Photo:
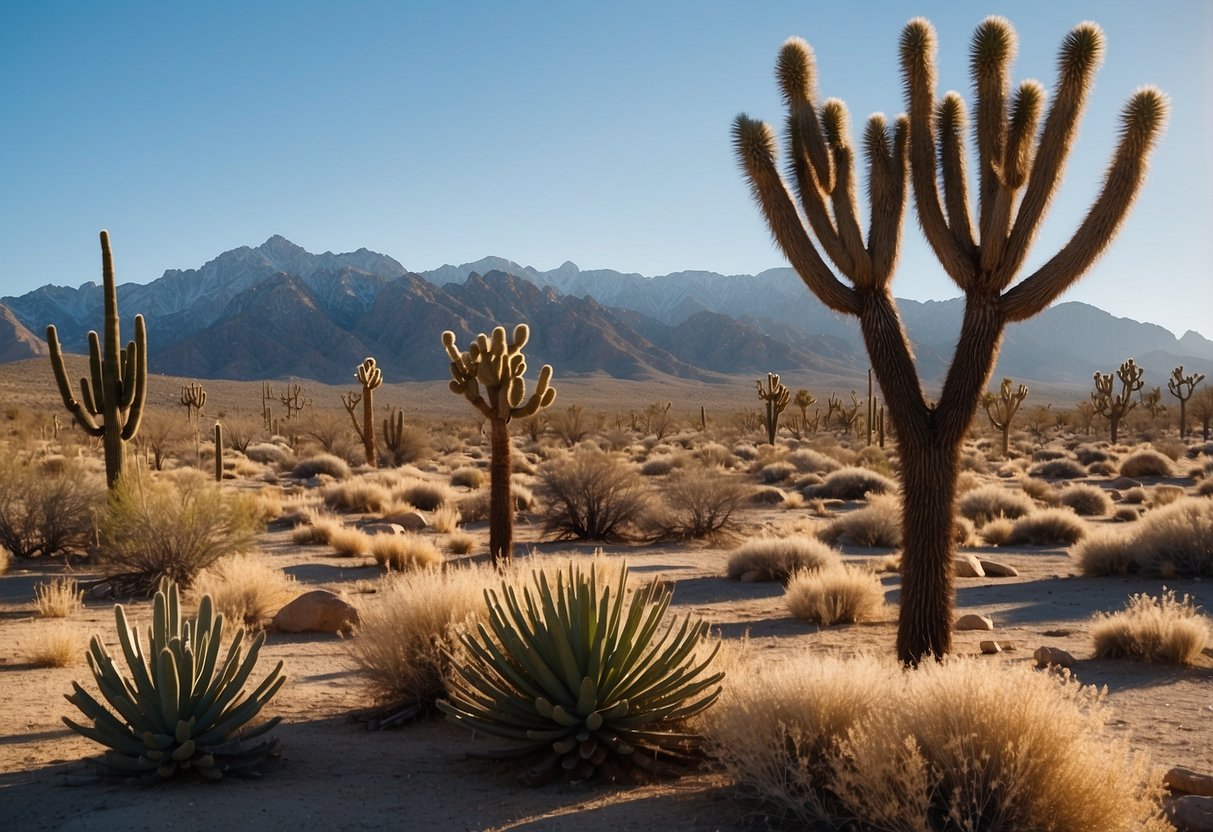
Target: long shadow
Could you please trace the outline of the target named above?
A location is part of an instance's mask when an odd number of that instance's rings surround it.
[[[351,564],[347,566],[337,566],[321,563],[308,563],[284,567],[283,572],[304,584],[356,582],[365,579],[370,575],[374,574],[374,561],[367,560]]]
[[[710,629],[712,633],[728,639],[753,638],[794,638],[817,632],[822,628],[790,617],[723,622],[710,621]]]
[[[1110,691],[1159,688],[1185,682],[1205,686],[1213,686],[1213,667],[1182,667],[1140,663],[1124,659],[1090,659],[1079,662],[1075,669],[1075,673],[1083,684],[1107,685]]]
[[[674,596],[671,602],[673,606],[716,603],[724,601],[740,601],[778,597],[783,596],[784,587],[779,582],[755,582],[745,583],[720,576],[702,576],[688,579],[674,579]]]

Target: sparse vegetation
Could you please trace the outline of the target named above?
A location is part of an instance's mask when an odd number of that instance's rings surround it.
[[[549,460],[539,470],[540,495],[545,508],[544,533],[566,539],[609,540],[624,537],[634,526],[644,523],[654,497],[643,480],[623,459],[583,445],[565,457]]]
[[[369,552],[377,564],[385,567],[391,571],[406,571],[433,568],[442,564],[443,558],[435,544],[428,539],[415,534],[379,534],[371,536],[369,544]]]
[[[1174,471],[1171,459],[1163,454],[1151,448],[1146,448],[1134,452],[1122,460],[1119,467],[1120,475],[1131,478],[1171,476]]]
[[[36,595],[36,607],[40,616],[46,618],[68,618],[83,606],[83,593],[78,587],[77,581],[73,577],[60,576],[47,583],[40,583],[35,587]]]
[[[1100,613],[1095,616],[1091,631],[1097,658],[1125,658],[1146,662],[1189,665],[1195,662],[1210,639],[1210,622],[1187,594],[1177,599],[1174,590],[1167,590],[1158,598],[1143,593],[1132,595],[1123,611],[1110,614]]]
[[[199,601],[204,596],[210,596],[216,611],[249,630],[258,630],[284,605],[301,592],[297,583],[279,569],[252,556],[237,556],[223,559],[198,574],[191,589],[191,596]]]
[[[727,576],[733,579],[748,577],[753,580],[786,582],[793,573],[802,573],[837,566],[841,563],[839,553],[818,539],[804,536],[788,536],[777,538],[760,538],[743,543],[730,554],[727,566]]]
[[[1104,575],[1135,572],[1166,577],[1176,575],[1195,577],[1213,577],[1213,499],[1190,497],[1148,512],[1139,520],[1126,529],[1106,532],[1083,541],[1071,553],[1085,574]]]
[[[105,490],[101,483],[89,476],[78,465],[66,465],[55,471],[41,470],[8,454],[1,454],[0,459],[0,545],[19,558],[50,557],[83,553],[92,540],[94,533],[94,515],[104,502]]]
[[[884,607],[883,587],[874,573],[848,564],[811,571],[793,573],[787,585],[785,600],[792,615],[809,622],[826,626],[872,620],[880,616]]]

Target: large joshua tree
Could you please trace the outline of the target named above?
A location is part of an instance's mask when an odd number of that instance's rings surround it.
[[[993,367],[1005,325],[1037,315],[1077,280],[1106,248],[1128,212],[1143,181],[1147,159],[1166,121],[1167,98],[1155,88],[1138,89],[1122,111],[1120,138],[1101,191],[1072,238],[1035,272],[1015,282],[1059,181],[1105,44],[1101,30],[1092,23],[1080,24],[1065,37],[1060,52],[1056,95],[1038,132],[1046,94],[1038,83],[1027,80],[1011,91],[1010,68],[1017,45],[1013,27],[1003,18],[987,18],[976,30],[970,51],[976,99],[974,135],[978,167],[971,200],[966,157],[966,105],[958,93],[936,98],[936,35],[929,21],[915,18],[904,27],[899,46],[909,115],[898,117],[891,130],[881,114],[868,118],[862,148],[869,172],[870,214],[865,242],[856,197],[855,157],[844,103],[835,99],[818,102],[814,55],[804,40],[790,39],[778,54],[777,77],[789,111],[786,136],[791,192],[776,165],[776,139],[770,126],[741,114],[734,122],[735,149],[772,235],[810,290],[832,310],[857,317],[899,441],[903,492],[903,577],[897,652],[906,664],[946,654],[951,646],[953,541],[951,531],[959,451]],[[897,257],[909,174],[921,227],[945,271],[965,295],[965,310],[954,358],[935,404],[925,397],[890,285]]]

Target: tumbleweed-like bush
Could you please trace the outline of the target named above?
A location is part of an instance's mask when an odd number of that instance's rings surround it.
[[[324,474],[338,480],[348,479],[352,474],[349,464],[344,459],[332,454],[323,453],[297,461],[291,472],[291,476],[298,479],[308,479]]]
[[[898,487],[895,481],[872,470],[860,467],[847,466],[829,473],[821,484],[807,487],[804,491],[804,496],[810,499],[819,497],[848,500],[864,499],[870,494],[896,493]]]
[[[284,683],[281,661],[252,692],[244,690],[266,636],[260,632],[250,644],[247,655],[242,655],[243,628],[238,630],[221,658],[224,616],[215,612],[209,595],[201,598],[196,618],[183,619],[176,585],[166,578],[155,595],[146,645],[128,624],[123,606],[115,606],[117,634],[130,676],[122,674],[98,635],[92,637],[87,658],[105,705],[73,681],[74,693],[65,697],[83,713],[89,724],[79,724],[64,716],[63,721],[71,729],[109,749],[96,764],[101,776],[143,780],[167,779],[185,770],[216,781],[227,774],[249,774],[278,750],[276,740],[262,737],[281,721],[277,716],[251,728],[247,727]]]
[[[1147,513],[1128,530],[1100,534],[1082,542],[1071,553],[1086,575],[1122,574],[1126,572],[1138,572],[1151,575],[1199,577],[1213,576],[1213,500],[1201,497],[1188,497]]]
[[[1071,510],[1051,508],[1037,511],[1013,521],[1009,535],[1002,545],[1025,545],[1039,546],[1072,545],[1082,539],[1086,533],[1086,526]]]
[[[841,563],[839,552],[814,537],[796,536],[760,538],[745,542],[732,551],[728,559],[727,574],[729,578],[738,579],[749,573],[757,573],[757,580],[786,582],[792,573],[824,569]]]
[[[1076,461],[1068,458],[1060,458],[1034,464],[1029,470],[1029,476],[1044,479],[1073,479],[1085,477],[1087,473],[1085,468]]]
[[[94,536],[94,515],[105,501],[105,489],[99,478],[91,477],[79,465],[67,464],[57,471],[40,470],[35,466],[21,462],[10,453],[5,453],[0,460],[0,545],[19,558],[48,557],[85,551]]]
[[[35,588],[36,598],[36,607],[40,616],[46,618],[67,618],[83,606],[83,594],[74,578],[67,576],[58,576],[49,582],[37,584]]]
[[[880,617],[884,608],[884,590],[878,577],[870,571],[847,564],[819,570],[793,573],[786,587],[785,600],[792,615],[802,620],[827,626],[873,620]]]
[[[698,469],[687,469],[674,474],[659,488],[666,507],[651,514],[650,523],[659,537],[697,539],[721,536],[731,531],[736,523],[736,514],[745,501],[750,489],[721,473]]]
[[[1174,472],[1174,468],[1171,458],[1154,449],[1146,448],[1134,452],[1122,460],[1119,467],[1119,471],[1122,476],[1133,478],[1146,477],[1162,477],[1171,476]]]
[[[1080,516],[1105,516],[1112,510],[1112,502],[1103,488],[1088,484],[1074,484],[1060,490],[1059,497],[1060,504],[1069,508]]]
[[[517,742],[513,747],[484,754],[496,757],[528,757],[535,760],[523,776],[533,783],[565,778],[622,780],[675,775],[698,760],[701,741],[686,723],[711,705],[719,695],[723,673],[708,671],[720,645],[706,652],[702,648],[708,625],[689,618],[665,622],[672,592],[665,583],[652,582],[628,594],[626,564],[615,567],[570,565],[551,578],[540,571],[520,593],[508,582],[486,593],[488,623],[461,638],[469,656],[448,678],[449,699],[437,703],[444,712],[468,728]]]
[[[621,538],[647,518],[653,501],[653,494],[640,475],[621,458],[583,445],[571,453],[548,461],[539,470],[539,496],[544,509],[544,533],[560,539],[608,540]]]
[[[962,495],[957,501],[957,512],[978,526],[982,526],[996,518],[1003,517],[1013,520],[1032,512],[1035,507],[1030,499],[1021,494],[997,484],[992,484],[978,487]]]
[[[1093,621],[1091,632],[1097,658],[1126,658],[1143,662],[1191,665],[1200,657],[1210,638],[1210,622],[1187,594],[1177,600],[1175,590],[1167,590],[1158,598],[1142,593],[1130,596],[1125,609],[1112,614],[1097,613]]]
[[[874,495],[865,506],[839,515],[819,532],[819,536],[828,543],[835,544],[844,542],[863,547],[898,547],[902,544],[901,511],[900,500],[895,494]]]
[[[249,631],[261,628],[273,615],[300,592],[296,581],[274,566],[250,556],[237,556],[221,560],[196,575],[190,594],[196,599],[209,595],[216,611],[224,615],[227,620],[239,622]]]
[[[444,558],[436,545],[429,539],[416,534],[379,534],[371,536],[369,550],[376,563],[392,571],[407,571],[433,568],[442,565]]]

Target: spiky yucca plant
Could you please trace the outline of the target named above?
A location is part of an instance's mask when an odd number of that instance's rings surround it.
[[[277,749],[277,741],[269,737],[253,743],[282,720],[279,716],[244,731],[239,730],[255,717],[284,683],[281,661],[250,695],[243,689],[256,663],[265,635],[259,632],[242,661],[243,628],[237,631],[221,665],[218,661],[223,633],[224,616],[214,613],[212,598],[204,594],[196,618],[183,621],[176,584],[165,578],[154,598],[152,624],[148,629],[148,655],[144,655],[138,632],[129,627],[122,604],[115,607],[118,636],[132,679],[121,676],[99,636],[92,637],[87,658],[101,693],[113,712],[73,681],[74,693],[64,696],[93,723],[85,726],[63,717],[69,728],[109,748],[97,764],[101,776],[150,780],[167,779],[184,770],[192,770],[205,779],[218,780],[226,773],[247,775]]]
[[[515,589],[505,582],[499,593],[487,589],[488,626],[462,636],[469,655],[449,680],[449,699],[438,703],[442,710],[469,728],[520,742],[517,746],[483,754],[490,757],[535,756],[535,763],[522,776],[533,785],[559,778],[584,779],[599,775],[616,780],[632,780],[638,775],[670,776],[698,758],[700,738],[685,729],[685,720],[709,707],[719,695],[722,672],[705,675],[720,645],[704,658],[697,649],[707,630],[707,624],[689,617],[670,623],[659,638],[657,634],[673,594],[668,587],[653,583],[626,597],[627,566],[621,564],[615,577],[596,567],[584,571],[572,563],[557,574],[555,588],[543,572],[534,574],[535,592],[524,586],[521,602]]]

